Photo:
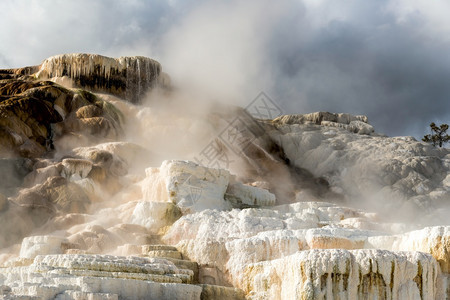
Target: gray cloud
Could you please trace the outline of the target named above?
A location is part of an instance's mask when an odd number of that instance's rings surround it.
[[[6,1],[0,2],[0,25],[8,30],[0,31],[0,68],[17,67],[39,63],[42,59],[55,54],[73,52],[93,52],[112,56],[129,55],[146,55],[160,60],[175,82],[202,88],[208,96],[230,98],[245,106],[262,89],[280,104],[286,113],[304,113],[321,110],[368,115],[376,130],[391,135],[413,135],[419,138],[424,135],[430,122],[450,122],[450,86],[447,82],[450,74],[450,22],[447,17],[450,6],[443,2],[432,3],[422,0],[361,1],[351,0],[344,1],[306,0],[300,1],[282,0],[275,5],[269,1],[93,1]]]
[[[450,121],[450,86],[446,83],[450,70],[450,63],[445,54],[450,49],[450,43],[443,42],[444,32],[433,31],[427,28],[433,20],[427,19],[425,15],[416,10],[399,21],[399,13],[388,9],[394,1],[351,2],[347,0],[348,7],[343,11],[335,6],[344,4],[326,2],[330,7],[316,7],[315,14],[305,14],[282,24],[284,35],[274,36],[272,54],[275,58],[273,67],[277,72],[277,78],[281,79],[275,90],[275,94],[283,95],[283,104],[290,110],[300,109],[308,111],[327,110],[367,114],[377,130],[392,135],[409,135],[422,136],[431,120]],[[330,17],[329,21],[323,21],[321,25],[312,27],[322,17]],[[336,11],[336,17],[327,16],[327,10]]]

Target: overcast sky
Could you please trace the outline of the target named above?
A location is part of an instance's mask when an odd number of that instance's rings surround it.
[[[305,113],[317,111],[344,112],[367,115],[377,131],[391,135],[412,135],[418,138],[427,133],[429,122],[450,123],[450,2],[422,0],[363,1],[359,0],[233,1],[203,1],[77,0],[72,1],[20,0],[0,0],[0,69],[39,64],[43,59],[56,54],[78,52],[96,53],[116,57],[127,55],[142,55],[157,59],[176,84],[191,86],[202,90],[210,97],[227,98],[244,106],[261,91],[265,91],[282,109],[284,113]]]

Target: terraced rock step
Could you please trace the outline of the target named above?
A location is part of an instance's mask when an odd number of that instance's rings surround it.
[[[180,269],[191,270],[193,273],[193,282],[198,284],[199,280],[199,267],[197,263],[186,259],[183,259],[182,254],[178,251],[176,247],[162,244],[144,245],[137,245],[127,244],[122,246],[121,245],[119,252],[124,255],[128,255],[132,254],[140,257],[163,258],[171,262]]]
[[[164,258],[169,261],[170,261],[176,265],[174,266],[176,266],[181,269],[187,269],[193,271],[194,275],[193,278],[193,282],[199,282],[199,267],[197,262],[193,262],[193,261],[180,259],[170,258]]]
[[[80,255],[58,254],[56,255],[38,255],[29,266],[17,266],[0,269],[0,283],[4,284],[1,290],[4,298],[9,299],[92,299],[96,300],[133,299],[245,299],[243,291],[238,289],[221,286],[202,284],[194,284],[198,278],[198,268],[197,263],[186,260],[171,258],[167,259],[161,258],[115,256],[111,255]],[[174,247],[162,245],[146,245],[141,247],[156,253],[167,251],[175,253],[179,253]]]
[[[142,245],[126,244],[119,247],[117,251],[123,255],[60,254],[46,255],[35,255],[40,251],[29,251],[30,243],[23,243],[23,252],[28,254],[29,258],[19,258],[16,263],[12,263],[0,270],[0,283],[4,284],[3,295],[9,299],[130,299],[245,299],[243,291],[238,289],[223,286],[206,284],[199,284],[199,267],[197,263],[184,259],[176,247],[162,244],[150,244]],[[65,239],[54,239],[52,245],[57,248]],[[29,238],[31,240],[50,240],[44,237]],[[136,290],[135,294],[130,294],[132,290]],[[156,235],[155,240],[160,238]]]
[[[132,102],[138,102],[140,98],[144,95],[146,91],[155,86],[161,74],[161,65],[156,61],[146,57],[122,57],[117,59],[99,55],[76,53],[72,54],[59,55],[48,58],[42,64],[36,76],[43,79],[67,76],[72,79],[74,86],[86,88],[98,92],[103,92],[110,93],[128,100]]]
[[[31,265],[27,266],[4,268],[0,270],[0,282],[4,284],[8,293],[8,286],[12,295],[32,297],[36,296],[45,299],[78,299],[85,297],[89,299],[177,299],[199,299],[202,288],[192,284],[195,273],[191,270],[179,268],[173,263],[165,259],[159,258],[130,257],[107,255],[80,255],[58,254],[56,255],[40,255],[36,257]]]
[[[348,250],[338,249],[313,249],[315,250],[300,251],[292,255],[270,261],[265,261],[248,265],[240,276],[240,284],[252,299],[337,299],[389,299],[445,299],[442,287],[445,282],[438,276],[440,272],[438,264],[430,254],[403,251],[395,252],[373,249]]]

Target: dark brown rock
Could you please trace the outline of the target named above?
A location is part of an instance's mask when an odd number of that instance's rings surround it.
[[[83,90],[72,91],[49,81],[40,81],[20,79],[0,80],[0,155],[5,157],[10,156],[39,157],[54,148],[54,141],[62,136],[73,133],[81,133],[91,139],[103,138],[108,139],[116,138],[122,133],[121,124],[123,118],[118,110],[112,104],[106,103],[91,93]]]
[[[59,212],[70,213],[82,213],[86,211],[89,204],[90,204],[90,200],[81,187],[74,183],[68,181],[63,177],[56,176],[48,178],[46,182],[28,189],[23,189],[15,200],[15,202],[22,206],[31,207],[44,207],[50,211],[55,213]]]
[[[87,118],[98,117],[102,116],[103,112],[102,109],[94,105],[87,105],[80,108],[76,111],[76,117],[80,119]]]

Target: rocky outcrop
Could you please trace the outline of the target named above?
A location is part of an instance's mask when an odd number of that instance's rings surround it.
[[[1,69],[0,72],[0,80],[9,79],[14,79],[27,78],[31,75],[39,71],[40,65],[35,65],[37,66],[32,66],[14,69]]]
[[[164,161],[160,168],[150,168],[145,171],[147,176],[143,183],[144,199],[148,201],[165,202],[171,202],[179,206],[182,210],[191,212],[200,211],[207,209],[217,209],[222,210],[229,209],[233,206],[247,205],[254,206],[275,205],[275,196],[266,190],[236,182],[229,185],[230,179],[230,174],[227,170],[204,167],[192,162],[186,161]]]
[[[62,144],[67,143],[67,138],[72,137],[80,142],[83,135],[88,141],[91,137],[107,139],[117,138],[121,133],[121,115],[113,106],[90,93],[82,90],[70,90],[49,81],[42,81],[9,79],[0,81],[0,152],[3,156],[12,155],[17,155],[25,157],[39,157],[54,149],[58,139],[66,138]]]
[[[67,54],[54,56],[44,60],[35,76],[41,79],[51,79],[56,81],[65,77],[70,78],[74,87],[84,88],[93,92],[109,93],[131,102],[136,103],[152,88],[159,84],[168,85],[167,75],[163,74],[161,70],[161,65],[155,60],[145,57],[140,56],[130,57],[122,57],[117,59],[93,54],[78,54]]]
[[[309,171],[292,163],[286,155],[284,150],[273,136],[268,134],[275,128],[271,121],[255,119],[244,110],[238,108],[232,109],[219,107],[219,112],[207,116],[216,122],[223,123],[221,129],[214,140],[203,150],[219,157],[214,167],[226,168],[231,162],[236,167],[237,179],[249,185],[262,185],[277,197],[277,203],[291,203],[296,198],[296,192],[300,191],[319,198],[330,198],[339,199],[340,195],[329,189],[329,185],[325,177],[316,177]],[[242,208],[251,206],[251,200],[244,204],[238,199],[227,198]],[[208,157],[200,154],[193,160],[208,165]]]
[[[17,69],[0,70],[0,155],[7,156],[40,157],[57,146],[67,151],[67,144],[89,144],[89,139],[85,135],[115,140],[122,132],[122,116],[114,106],[88,91],[112,94],[135,103],[139,102],[149,90],[157,86],[167,86],[171,83],[167,75],[161,72],[161,65],[152,59],[144,57],[123,57],[116,59],[99,55],[85,54],[66,54],[48,58],[39,66],[28,67]],[[53,82],[60,83],[70,88],[81,88],[82,90],[69,89]],[[61,139],[60,144],[56,143],[56,139]]]
[[[39,157],[52,147],[52,131],[51,124],[57,123],[63,121],[62,117],[54,107],[56,100],[62,96],[62,101],[66,100],[65,94],[71,93],[62,88],[57,87],[53,88],[54,84],[50,83],[37,82],[20,80],[2,80],[0,83],[0,95],[2,99],[0,106],[0,129],[1,133],[0,152],[5,153],[12,151],[18,153],[22,156],[35,157]],[[53,93],[54,97],[47,97]]]
[[[372,205],[397,219],[402,218],[410,221],[419,219],[423,222],[430,222],[434,224],[442,224],[446,219],[445,213],[450,195],[449,186],[446,179],[450,171],[450,149],[439,148],[417,141],[411,137],[393,137],[371,136],[355,134],[339,128],[312,124],[290,124],[290,118],[285,116],[287,122],[282,122],[283,118],[274,121],[274,128],[269,130],[269,134],[272,138],[283,150],[292,165],[308,170],[316,177],[324,177],[329,184],[330,189],[346,196],[348,200]],[[446,207],[442,211],[444,215],[439,215],[440,211],[433,207]],[[426,215],[430,213],[428,221]]]
[[[368,122],[367,116],[359,115],[355,116],[350,114],[342,113],[317,112],[308,114],[285,115],[275,118],[272,122],[278,125],[310,124],[322,125],[323,126],[342,128],[351,132],[356,133],[368,135],[374,133],[374,129]]]
[[[4,168],[9,176],[19,177],[13,182],[17,185],[13,191],[17,191],[17,186],[23,185],[18,194],[12,193],[5,195],[12,196],[8,199],[4,199],[0,215],[3,221],[3,226],[0,226],[0,245],[4,247],[9,246],[17,242],[34,230],[38,230],[51,219],[55,226],[46,225],[50,228],[58,228],[56,219],[62,215],[79,214],[86,213],[93,203],[99,203],[115,194],[121,187],[119,179],[127,174],[127,164],[119,157],[115,153],[95,148],[87,149],[78,148],[80,154],[87,154],[85,158],[81,156],[75,156],[71,158],[64,158],[59,161],[53,161],[37,160],[34,165],[30,162],[27,172],[21,171],[24,166],[18,163],[25,159],[5,159]],[[14,174],[13,170],[23,172],[21,176]],[[23,220],[18,224],[13,220],[17,219]],[[5,167],[11,165],[12,171]],[[125,142],[122,147],[127,147]],[[14,162],[7,165],[6,162]]]
[[[226,171],[203,167],[191,162],[177,161],[164,161],[160,168],[150,168],[146,170],[147,177],[144,183],[144,199],[148,201],[154,201],[171,202],[187,209],[194,210],[201,210],[206,207],[210,208],[225,209],[231,206],[224,201],[224,196],[229,180],[230,173]]]

